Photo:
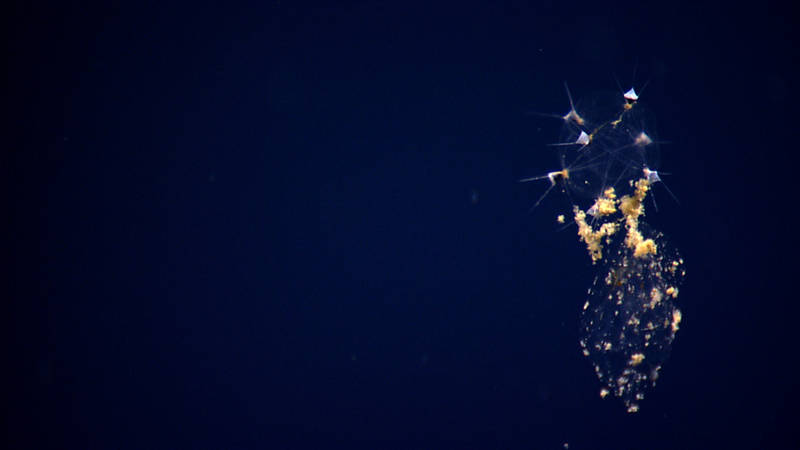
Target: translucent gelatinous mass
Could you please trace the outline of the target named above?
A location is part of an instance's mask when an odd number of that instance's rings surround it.
[[[685,272],[682,258],[661,233],[653,230],[641,220],[644,215],[644,201],[650,189],[651,181],[644,173],[641,179],[629,183],[631,190],[620,198],[615,188],[607,188],[586,212],[574,205],[573,210],[580,240],[586,244],[589,255],[599,269],[583,308],[581,328],[582,334],[580,343],[584,354],[592,361],[597,375],[604,385],[601,391],[602,398],[611,393],[623,400],[629,412],[637,412],[646,388],[655,384],[661,367],[668,357],[681,320],[681,313],[674,304]]]
[[[652,117],[640,104],[635,90],[607,95],[596,95],[576,106],[567,88],[570,110],[561,118],[564,127],[560,141],[552,145],[558,150],[560,168],[539,176],[524,178],[522,182],[548,180],[550,185],[536,203],[534,208],[556,187],[569,196],[579,239],[585,246],[593,264],[599,269],[583,308],[580,342],[584,355],[588,357],[603,385],[600,394],[605,397],[611,394],[622,399],[629,412],[636,412],[647,388],[655,384],[661,367],[668,357],[682,316],[675,303],[685,272],[682,259],[661,233],[652,229],[644,222],[646,198],[653,184],[662,182],[657,169],[659,150]],[[558,215],[559,223],[565,223],[565,215]],[[586,208],[586,200],[594,202]]]
[[[604,385],[601,396],[611,393],[623,400],[629,412],[637,412],[646,387],[655,385],[661,367],[668,357],[682,316],[674,302],[684,275],[683,261],[674,248],[670,247],[663,235],[639,222],[638,230],[646,240],[651,240],[656,251],[636,256],[636,249],[622,242],[599,262],[600,269],[589,292],[582,314],[580,343],[584,353],[591,361],[599,378]]]

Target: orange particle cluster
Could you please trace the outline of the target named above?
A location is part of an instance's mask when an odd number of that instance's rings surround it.
[[[603,258],[603,243],[620,229],[620,221],[624,223],[626,230],[625,245],[632,250],[635,257],[640,258],[657,253],[657,246],[653,239],[645,239],[639,230],[639,219],[644,213],[643,202],[650,188],[650,182],[646,177],[631,183],[634,188],[633,194],[618,198],[613,187],[606,189],[589,210],[585,212],[575,205],[573,209],[575,222],[578,226],[578,237],[585,243],[593,264]],[[609,218],[617,212],[621,212],[622,218],[618,220],[607,220],[595,229],[586,219],[587,214],[597,218]]]

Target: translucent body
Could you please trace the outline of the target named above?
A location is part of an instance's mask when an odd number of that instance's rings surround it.
[[[682,316],[674,302],[685,273],[682,260],[675,249],[671,247],[661,233],[641,229],[647,227],[640,224],[639,231],[656,244],[657,252],[637,258],[633,249],[621,243],[617,244],[599,265],[600,269],[591,288],[581,316],[581,346],[585,355],[590,359],[600,380],[605,385],[602,392],[611,393],[623,400],[629,412],[636,412],[644,395],[645,389],[655,385],[661,367],[668,357]]]
[[[557,151],[560,168],[542,176],[527,178],[521,181],[549,180],[550,185],[534,207],[557,186],[570,198],[579,240],[585,244],[592,262],[598,269],[581,314],[581,345],[583,354],[589,358],[602,385],[601,398],[611,394],[622,399],[628,412],[637,412],[647,388],[654,386],[662,366],[669,356],[682,316],[675,303],[685,272],[683,260],[662,234],[644,223],[645,201],[652,185],[661,181],[657,168],[659,153],[652,117],[642,106],[635,91],[594,95],[587,101],[575,106],[567,88],[571,110],[560,118],[564,123],[560,141],[552,145]],[[564,215],[559,215],[559,223],[564,223]]]

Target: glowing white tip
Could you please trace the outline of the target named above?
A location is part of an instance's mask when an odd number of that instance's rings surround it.
[[[643,170],[644,174],[646,178],[651,184],[662,181],[657,171],[651,170],[650,169],[645,167]]]
[[[589,144],[591,139],[589,135],[583,131],[582,130],[575,143],[584,146]]]
[[[637,93],[635,91],[633,87],[623,94],[623,95],[626,100],[633,101],[637,101],[639,97]]]

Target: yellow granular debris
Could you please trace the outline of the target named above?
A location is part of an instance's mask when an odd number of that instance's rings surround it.
[[[662,292],[658,289],[656,288],[652,288],[650,295],[651,300],[649,304],[650,308],[654,309],[657,304],[662,300],[663,296]],[[668,289],[667,291],[668,295],[670,293]]]
[[[617,198],[614,187],[609,187],[604,191],[603,196],[596,201],[595,205],[596,211],[599,216],[603,216],[613,214],[617,212]]]
[[[671,328],[673,332],[677,332],[679,328],[679,325],[682,319],[682,314],[680,310],[676,309],[675,308],[672,315],[672,319]]]
[[[628,248],[634,248],[643,241],[643,237],[638,230],[638,220],[632,217],[628,216],[626,219],[626,227],[628,231],[626,237],[625,243]]]
[[[638,219],[629,216],[626,220],[626,224],[627,232],[625,240],[625,246],[634,250],[634,257],[640,258],[657,253],[657,247],[653,239],[644,239],[641,233],[638,229]]]
[[[637,181],[633,184],[635,189],[633,196],[623,196],[619,202],[619,207],[623,215],[627,218],[633,218],[637,219],[640,215],[644,214],[644,209],[642,203],[646,196],[649,190],[650,184],[648,180],[643,178]]]
[[[667,296],[668,295],[674,298],[677,298],[678,294],[678,289],[674,287],[671,286],[666,289]]]
[[[601,197],[597,199],[593,207],[596,216],[605,216],[613,214],[617,212],[616,201],[612,198]]]
[[[647,178],[643,178],[636,181],[635,186],[635,196],[641,204],[648,192],[650,187],[650,183]]]
[[[628,196],[627,195],[622,197],[619,201],[619,208],[622,213],[625,217],[632,218],[638,218],[639,215],[643,214],[643,208],[641,202],[634,197]]]
[[[581,240],[586,243],[587,249],[594,263],[602,259],[603,239],[614,234],[618,229],[618,225],[612,222],[604,223],[596,232],[586,221],[586,213],[576,206],[573,209],[575,216],[575,221],[578,226],[578,234]]]
[[[633,366],[637,366],[638,365],[645,359],[645,355],[641,353],[637,353],[632,355],[631,356],[629,364],[629,365]]]
[[[643,178],[631,183],[635,193],[618,198],[613,187],[607,188],[587,212],[596,218],[611,215],[619,212],[623,215],[626,230],[625,245],[632,250],[635,258],[641,258],[657,253],[657,247],[653,239],[644,239],[638,228],[639,224],[639,217],[644,214],[643,202],[650,188],[649,179]],[[586,220],[587,213],[574,205],[573,209],[580,239],[585,243],[594,264],[603,257],[603,240],[610,237],[619,230],[620,225],[619,221],[610,221],[603,224],[595,231]]]
[[[613,223],[604,223],[600,228],[599,234],[602,236],[608,236],[612,235],[616,232],[618,228],[617,224]]]
[[[565,223],[565,216],[562,214],[557,216],[557,222],[561,224]]]
[[[637,244],[634,251],[634,257],[641,258],[653,254],[657,253],[657,247],[653,239],[647,239]]]

